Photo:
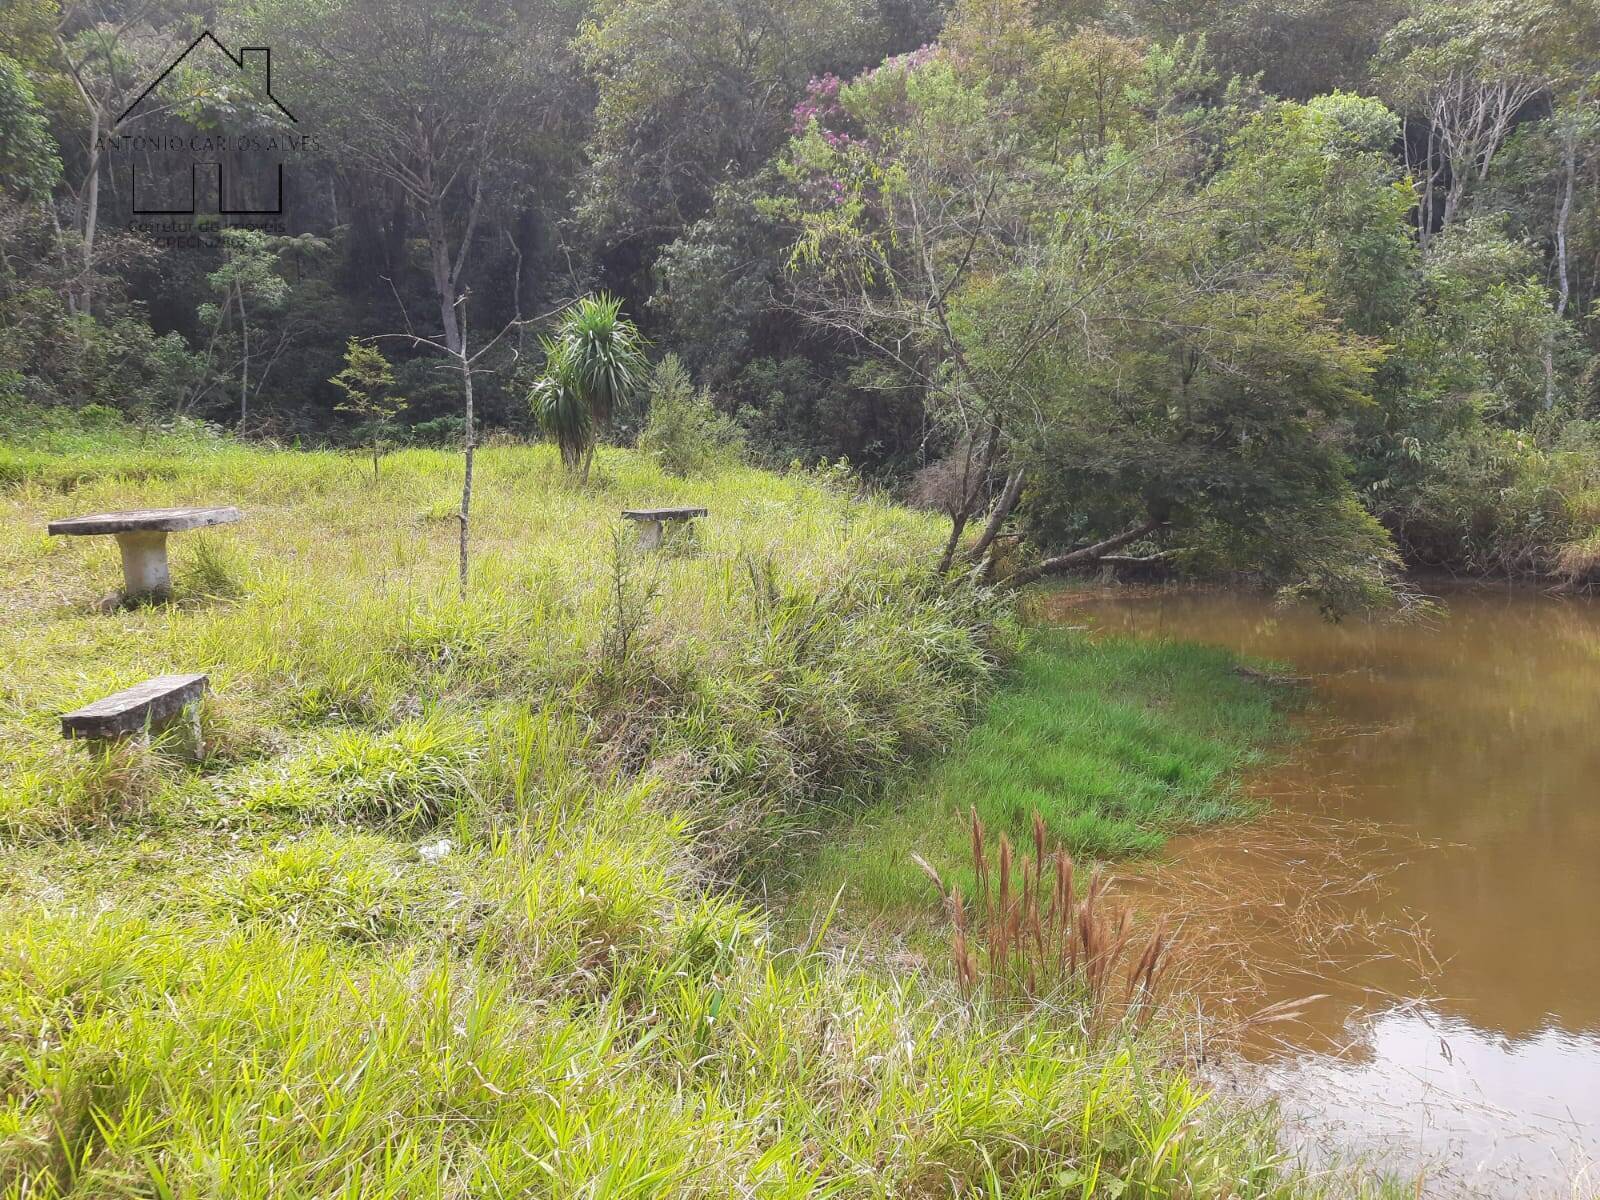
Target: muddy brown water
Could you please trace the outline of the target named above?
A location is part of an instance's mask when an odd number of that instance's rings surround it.
[[[1312,697],[1299,743],[1248,785],[1272,801],[1273,813],[1256,826],[1179,839],[1167,862],[1133,871],[1132,891],[1185,897],[1193,953],[1213,956],[1206,973],[1216,1000],[1239,1016],[1318,994],[1295,1020],[1260,1025],[1243,1040],[1250,1065],[1236,1086],[1269,1090],[1282,1106],[1294,1148],[1313,1164],[1357,1161],[1410,1176],[1420,1172],[1430,1195],[1600,1197],[1600,711],[1600,603],[1517,588],[1430,585],[1442,611],[1419,624],[1326,622],[1315,613],[1236,594],[1184,591],[1058,593],[1045,604],[1050,617],[1095,628],[1219,644],[1305,677]]]

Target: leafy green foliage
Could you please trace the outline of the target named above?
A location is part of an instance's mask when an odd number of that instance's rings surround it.
[[[25,199],[47,198],[60,176],[62,167],[55,143],[48,130],[46,115],[36,100],[32,85],[20,64],[0,51],[0,179],[12,193]]]
[[[618,240],[677,230],[704,214],[719,182],[760,167],[787,136],[790,104],[802,93],[807,77],[876,35],[860,0],[823,0],[776,9],[760,0],[694,0],[688,5],[670,0],[601,0],[579,36],[578,47],[597,84],[598,95],[582,211],[587,222]]]
[[[392,365],[375,346],[353,338],[347,343],[343,369],[330,380],[347,398],[336,408],[354,413],[363,419],[372,451],[374,480],[378,475],[380,451],[385,437],[393,437],[394,419],[407,407],[406,397],[395,394],[395,379]]]
[[[708,389],[697,389],[677,356],[669,354],[657,365],[651,377],[648,396],[648,419],[638,441],[639,448],[653,457],[671,475],[686,476],[708,474],[739,462],[743,442],[738,429],[729,417],[715,410]]]
[[[1172,558],[1219,539],[1270,585],[1318,590],[1330,604],[1380,599],[1393,552],[1353,499],[1338,427],[1364,406],[1386,347],[1350,327],[1382,325],[1412,266],[1402,228],[1406,204],[1377,148],[1393,135],[1394,121],[1379,105],[1346,97],[1201,120],[1185,104],[1186,90],[1204,84],[1204,63],[1097,34],[1064,35],[1009,7],[1002,50],[984,13],[958,15],[940,49],[884,65],[840,90],[845,126],[830,131],[815,119],[792,147],[791,177],[808,197],[796,262],[813,276],[812,308],[818,322],[848,329],[883,353],[889,373],[926,390],[959,462],[952,539],[959,537],[989,477],[1024,469],[1029,480],[1022,507],[1040,562],[1017,577],[1052,569],[1053,555],[1142,528],[1156,552]],[[1077,107],[1081,79],[1103,79],[1111,99],[1092,110]],[[1220,127],[1230,134],[1221,154],[1207,164],[1200,147]],[[1283,541],[1283,529],[1316,527],[1319,538]],[[1061,160],[1063,121],[1077,153]]]
[[[602,0],[580,5],[261,0],[225,5],[209,18],[227,46],[273,44],[293,124],[221,55],[191,57],[170,78],[162,135],[301,137],[290,193],[294,234],[212,229],[201,246],[132,235],[123,135],[158,133],[152,122],[112,126],[194,18],[165,0],[123,15],[92,4],[18,0],[0,13],[0,174],[17,202],[0,213],[0,402],[114,407],[143,418],[225,420],[279,441],[372,443],[377,424],[339,420],[347,342],[410,328],[427,341],[395,342],[395,384],[425,442],[465,423],[463,377],[430,344],[489,346],[473,371],[475,421],[487,431],[531,432],[522,328],[495,341],[495,330],[605,283],[739,423],[752,458],[776,464],[841,457],[891,487],[926,469],[961,485],[951,560],[963,558],[1017,469],[1031,472],[1001,544],[1031,530],[1023,571],[1155,521],[1128,553],[1189,573],[1233,564],[1271,584],[1304,585],[1284,556],[1251,562],[1249,527],[1344,529],[1350,581],[1385,571],[1351,494],[1394,535],[1442,491],[1419,464],[1491,457],[1502,429],[1549,453],[1596,402],[1596,163],[1600,150],[1600,26],[1590,4],[1527,0],[1155,4],[1140,0],[935,5],[923,0],[811,0],[780,13],[748,0]],[[583,371],[551,362],[536,405],[578,471],[598,438],[638,434],[645,366],[586,352]],[[1091,468],[1070,481],[1037,474],[1063,461],[1077,425]],[[1245,475],[1301,453],[1308,458],[1246,496]],[[1490,559],[1544,563],[1560,556],[1555,544]],[[1247,338],[1261,303],[1282,308]]]

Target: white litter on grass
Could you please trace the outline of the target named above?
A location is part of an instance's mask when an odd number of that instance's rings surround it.
[[[418,854],[423,862],[431,864],[437,863],[446,857],[452,849],[452,844],[449,839],[440,839],[435,842],[421,844],[418,848]]]

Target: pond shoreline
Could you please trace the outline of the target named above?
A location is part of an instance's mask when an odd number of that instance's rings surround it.
[[[1586,1175],[1586,1127],[1545,1111],[1550,1097],[1581,1113],[1585,1101],[1557,1082],[1542,1092],[1524,1064],[1532,1054],[1545,1072],[1582,1071],[1597,1051],[1592,1039],[1547,1020],[1515,1033],[1475,1014],[1486,1000],[1459,986],[1460,948],[1439,949],[1457,934],[1449,918],[1464,902],[1452,893],[1422,892],[1431,904],[1417,905],[1418,877],[1442,887],[1488,850],[1471,831],[1429,826],[1428,811],[1384,810],[1392,791],[1367,760],[1389,763],[1398,745],[1415,758],[1433,735],[1458,758],[1485,754],[1481,741],[1454,727],[1429,732],[1436,712],[1473,729],[1508,682],[1498,655],[1550,624],[1558,660],[1600,645],[1600,615],[1584,597],[1549,595],[1521,583],[1426,579],[1440,607],[1409,624],[1327,623],[1312,613],[1214,587],[1064,588],[1027,598],[1028,643],[971,731],[939,759],[892,785],[880,801],[826,836],[795,901],[795,911],[834,904],[840,941],[872,940],[897,964],[940,973],[949,929],[922,863],[972,893],[960,832],[968,805],[1021,846],[1032,811],[1043,811],[1051,835],[1083,858],[1107,860],[1118,901],[1137,911],[1141,928],[1166,921],[1186,946],[1170,975],[1169,997],[1186,1028],[1180,1059],[1237,1105],[1274,1104],[1283,1110],[1282,1143],[1319,1176],[1398,1175],[1439,1196],[1570,1194]],[[1274,720],[1250,727],[1226,765],[1207,777],[1201,792],[1229,800],[1200,820],[1195,800],[1138,808],[1146,838],[1112,837],[1077,816],[1085,803],[1097,820],[1129,810],[1101,792],[1107,756],[1149,767],[1153,748],[1069,715],[1074,705],[1142,708],[1144,727],[1196,733],[1208,715],[1227,742],[1240,688],[1271,698]],[[1096,769],[1046,771],[1044,748],[1083,754]],[[1186,655],[1203,662],[1207,687],[1171,686]],[[1041,663],[1076,656],[1093,668],[1054,677]],[[1552,755],[1571,743],[1557,731],[1522,730],[1525,738],[1552,737]],[[1490,1072],[1507,1109],[1474,1070]],[[1542,712],[1517,696],[1511,711]],[[1419,775],[1416,792],[1441,794]],[[1419,711],[1414,696],[1441,694]]]

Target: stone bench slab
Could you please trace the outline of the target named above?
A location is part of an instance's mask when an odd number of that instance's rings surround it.
[[[63,715],[60,720],[63,737],[104,739],[128,736],[168,723],[201,698],[207,686],[208,676],[202,673],[157,676]]]
[[[684,520],[707,516],[708,510],[704,507],[671,507],[669,508],[639,509],[623,510],[622,515],[625,519],[640,521],[665,521]]]
[[[58,520],[48,523],[48,532],[53,535],[109,535],[143,532],[170,533],[205,527],[236,523],[242,518],[241,509],[231,506],[117,511]]]
[[[708,511],[705,507],[690,506],[622,510],[623,518],[638,522],[638,544],[643,550],[659,549],[664,543],[664,529],[667,524],[686,523],[695,518],[706,516]]]

